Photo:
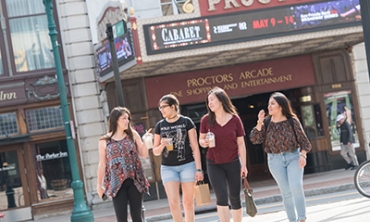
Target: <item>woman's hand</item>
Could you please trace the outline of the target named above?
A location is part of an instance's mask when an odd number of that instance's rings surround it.
[[[265,118],[265,112],[263,109],[259,111],[258,116],[258,122],[259,120],[262,124],[263,122],[263,121]]]
[[[141,137],[143,142],[145,143],[145,139],[148,135],[151,136],[149,135],[152,130],[152,128],[148,129],[150,130],[146,130],[145,134]],[[149,148],[153,148],[151,147],[146,147]]]
[[[209,141],[206,137],[205,139],[201,139],[200,141],[200,145],[205,148],[206,147],[210,146],[209,145]]]
[[[168,144],[168,139],[166,138],[161,138],[160,145],[164,147],[166,147]]]
[[[97,192],[100,198],[102,198],[103,195],[105,191],[100,184],[99,186],[98,184],[97,188]]]
[[[203,181],[204,179],[203,170],[202,172],[198,171],[197,171],[195,175],[196,182],[197,181]]]
[[[248,171],[246,167],[241,167],[241,177],[245,176],[246,177],[247,177]]]
[[[298,164],[300,168],[304,168],[305,167],[307,162],[306,163],[306,158],[302,155],[299,157]]]
[[[256,128],[258,131],[261,131],[263,124],[263,122],[265,118],[265,111],[262,109],[261,109],[258,114],[258,118]]]

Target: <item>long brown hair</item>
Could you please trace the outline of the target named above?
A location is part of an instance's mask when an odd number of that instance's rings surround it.
[[[271,94],[270,99],[273,98],[279,105],[282,109],[282,113],[285,117],[289,118],[297,118],[296,114],[294,113],[289,100],[288,99],[283,93],[277,92],[273,92],[275,93]]]
[[[100,140],[104,139],[105,140],[111,139],[113,136],[117,131],[117,122],[120,117],[124,114],[126,113],[130,122],[128,125],[128,128],[125,130],[123,131],[133,140],[134,140],[133,135],[131,121],[132,116],[131,115],[130,111],[125,107],[117,107],[113,108],[110,114],[108,121],[108,126],[109,130],[108,132],[112,134],[109,136],[106,135],[100,138]]]
[[[210,109],[208,105],[209,101],[208,97],[210,96],[208,95],[214,94],[217,98],[222,104],[222,106],[225,112],[234,115],[238,115],[235,107],[232,103],[229,97],[225,91],[219,87],[214,87],[213,89],[209,91],[206,97],[206,105],[208,112],[209,119],[208,120],[210,126],[213,126],[216,120],[215,113],[212,111]]]

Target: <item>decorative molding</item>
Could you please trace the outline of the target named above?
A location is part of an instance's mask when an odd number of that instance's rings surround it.
[[[27,94],[27,98],[30,99],[33,97],[38,100],[44,101],[45,100],[50,100],[58,98],[60,95],[59,90],[57,85],[58,81],[57,78],[54,78],[47,75],[45,75],[45,76],[39,79],[35,82],[30,84],[33,88],[34,89],[27,88],[25,89]],[[48,91],[56,91],[56,93],[46,93],[40,92],[41,90],[46,88],[50,90],[46,90]],[[66,87],[66,92],[68,95],[68,87]],[[65,84],[68,85],[68,83]]]
[[[187,13],[192,13],[194,10],[194,5],[192,4],[192,0],[188,0],[184,3],[183,8],[184,12]]]

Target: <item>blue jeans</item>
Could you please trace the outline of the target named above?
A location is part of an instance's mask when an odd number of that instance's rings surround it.
[[[277,183],[283,198],[283,202],[287,216],[288,216],[289,222],[296,222],[300,220],[306,220],[306,207],[304,191],[303,186],[303,169],[299,167],[298,162],[300,155],[299,149],[292,152],[285,152],[278,154],[274,154],[268,153],[268,163],[269,169],[272,175]]]
[[[161,173],[162,183],[164,184],[167,182],[174,182],[174,181],[182,183],[183,182],[195,182],[196,167],[194,161],[188,163],[176,166],[171,166],[161,165]]]

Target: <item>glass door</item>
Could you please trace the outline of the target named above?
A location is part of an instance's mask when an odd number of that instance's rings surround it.
[[[0,149],[0,211],[6,215],[1,221],[20,221],[32,219],[31,210],[30,206],[26,206],[25,199],[25,194],[28,195],[28,193],[23,193],[26,191],[23,186],[22,177],[25,178],[24,173],[26,172],[22,168],[20,162],[23,158],[20,150],[1,151],[1,146]]]
[[[359,141],[357,129],[355,120],[355,116],[353,104],[351,91],[347,90],[346,91],[342,91],[324,94],[325,103],[326,107],[326,115],[328,119],[330,132],[331,143],[332,147],[332,151],[340,151],[340,140],[337,119],[338,115],[344,115],[347,121],[350,126],[355,139],[355,143],[353,143],[354,147],[357,148],[360,146]]]

